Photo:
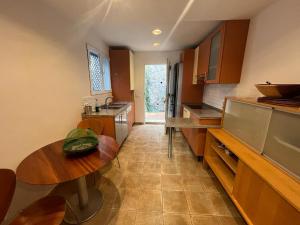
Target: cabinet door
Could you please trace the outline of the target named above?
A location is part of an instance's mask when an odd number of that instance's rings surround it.
[[[197,84],[198,67],[198,58],[199,50],[199,46],[195,49],[194,56],[194,62],[193,73],[193,77],[192,84]]]
[[[116,116],[115,119],[115,134],[117,143],[120,144],[122,143],[122,118],[121,114],[120,114]]]
[[[233,192],[233,197],[239,206],[243,211],[248,220],[250,220],[252,224],[257,225],[300,225],[300,213],[293,207],[275,191],[261,178],[243,162],[239,161],[238,166]]]
[[[134,55],[132,51],[130,51],[130,90],[134,90]]]
[[[198,70],[197,74],[206,78],[208,73],[209,62],[210,50],[211,40],[210,38],[206,38],[199,46],[198,59]]]
[[[216,32],[216,33],[212,35],[211,40],[210,51],[209,64],[208,69],[207,82],[210,83],[217,83],[219,78],[220,67],[221,63],[220,62],[221,60],[223,32],[223,29],[221,29]]]

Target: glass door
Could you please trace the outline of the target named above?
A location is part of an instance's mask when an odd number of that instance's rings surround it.
[[[221,43],[221,39],[222,35],[221,31],[219,31],[212,37],[211,44],[210,55],[209,62],[209,66],[208,70],[207,81],[214,81],[218,79],[218,74],[217,74],[219,63],[220,57]]]

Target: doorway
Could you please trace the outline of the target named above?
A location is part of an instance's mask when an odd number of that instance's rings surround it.
[[[156,64],[154,65],[145,65],[145,88],[144,92],[145,92],[144,96],[145,108],[145,123],[165,123],[165,108],[166,82],[167,64]]]

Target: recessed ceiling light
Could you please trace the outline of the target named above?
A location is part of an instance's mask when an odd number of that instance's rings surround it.
[[[158,42],[154,42],[153,45],[155,47],[159,46],[161,44]]]
[[[152,32],[153,35],[159,35],[163,32],[159,29],[154,29]]]

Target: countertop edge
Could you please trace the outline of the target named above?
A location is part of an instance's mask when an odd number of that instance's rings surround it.
[[[96,112],[93,112],[92,114],[88,114],[82,113],[81,116],[83,118],[100,117],[114,117],[118,115],[125,110],[131,105],[131,102],[129,102],[121,108],[119,109],[110,109],[106,110],[108,109],[101,109],[101,110],[98,115]],[[104,111],[106,111],[107,113],[106,115]],[[110,112],[111,113],[107,112],[107,111],[109,110]],[[103,113],[105,114],[101,114],[102,113]]]
[[[209,105],[205,104],[204,104],[207,108],[211,110],[215,110],[217,112],[221,114],[218,116],[214,115],[210,116],[206,115],[199,115],[199,113],[194,110],[196,109],[193,109],[186,104],[182,104],[183,107],[188,109],[191,112],[197,117],[200,119],[206,119],[204,118],[208,119],[211,118],[213,119],[218,118],[222,118],[222,110],[217,109]]]

